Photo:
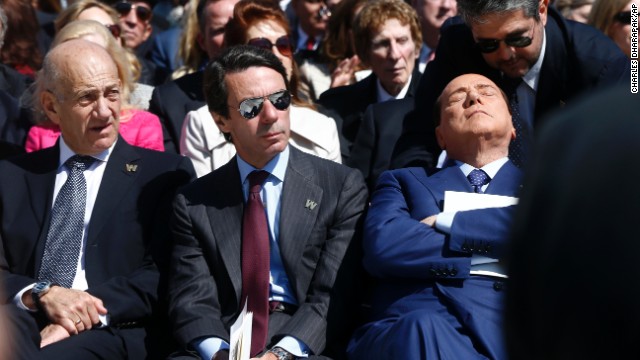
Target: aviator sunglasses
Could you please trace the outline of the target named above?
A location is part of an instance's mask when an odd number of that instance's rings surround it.
[[[505,38],[504,40],[492,39],[485,39],[477,41],[475,45],[478,50],[483,53],[491,53],[497,50],[500,46],[500,42],[504,42],[507,46],[512,47],[522,48],[531,45],[533,38],[526,36],[520,36],[516,37]]]
[[[289,90],[281,90],[266,96],[246,99],[239,103],[238,110],[242,117],[248,120],[257,116],[261,112],[265,100],[268,99],[277,110],[283,111],[287,109],[291,102],[291,96]]]
[[[275,46],[282,55],[288,57],[292,57],[292,52],[291,43],[289,37],[285,35],[280,37],[276,39],[275,44],[266,38],[253,38],[248,41],[248,44],[254,46],[270,51]]]
[[[613,18],[615,22],[616,21],[622,24],[626,24],[627,25],[631,24],[631,11],[623,11],[625,12],[621,12],[617,13]]]
[[[136,14],[139,19],[143,21],[149,20],[151,16],[151,10],[147,7],[140,5],[135,5],[125,1],[115,3],[114,7],[118,13],[122,16],[126,16],[133,9],[135,9]]]

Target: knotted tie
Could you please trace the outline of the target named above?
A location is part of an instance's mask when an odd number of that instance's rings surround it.
[[[96,160],[92,157],[76,155],[66,161],[65,165],[70,171],[67,179],[56,197],[52,211],[50,226],[47,236],[44,253],[38,275],[38,280],[49,280],[65,288],[71,288],[76,272],[78,259],[82,242],[87,188],[83,172]]]
[[[305,49],[311,51],[315,50],[315,38],[311,36],[309,36],[306,41],[305,44]]]
[[[263,171],[255,171],[248,175],[249,183],[249,194],[244,213],[243,224],[242,257],[242,301],[247,301],[247,310],[253,312],[253,321],[251,347],[251,357],[256,356],[265,347],[267,334],[269,309],[268,298],[269,292],[270,247],[266,213],[260,195],[262,185],[270,173]]]
[[[467,177],[468,180],[473,187],[475,193],[483,193],[482,186],[488,184],[491,179],[486,173],[485,171],[478,169],[473,169]]]
[[[509,157],[514,164],[518,167],[522,167],[525,161],[526,161],[528,136],[527,126],[523,123],[524,121],[520,113],[517,92],[517,88],[522,82],[521,78],[514,79],[505,77],[503,79],[503,87],[509,99],[509,106],[511,110],[513,125],[516,131],[516,139],[511,142],[509,148]]]

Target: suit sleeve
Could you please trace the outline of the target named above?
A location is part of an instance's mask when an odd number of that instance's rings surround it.
[[[175,152],[176,147],[171,137],[170,133],[168,129],[167,124],[170,120],[167,113],[166,108],[162,104],[163,102],[161,98],[162,96],[161,94],[162,86],[158,86],[153,90],[149,105],[149,112],[150,112],[158,116],[159,119],[162,126],[163,134],[164,148],[166,152]]]
[[[98,298],[102,299],[109,312],[112,324],[140,320],[153,315],[157,305],[164,300],[165,285],[164,281],[168,267],[169,231],[168,225],[172,199],[178,187],[187,183],[195,177],[194,171],[189,159],[181,157],[173,170],[158,176],[151,185],[153,189],[140,197],[139,201],[146,207],[137,209],[138,213],[148,213],[150,217],[147,221],[142,221],[144,239],[130,238],[131,246],[145,246],[145,256],[135,271],[122,276],[116,276],[108,279],[104,282],[90,287],[87,291]],[[153,198],[154,202],[147,202]],[[121,250],[126,253],[126,248]],[[121,255],[126,258],[126,254]]]
[[[367,191],[362,177],[358,171],[352,169],[343,181],[332,222],[327,230],[327,237],[316,266],[312,280],[306,295],[306,299],[300,299],[300,307],[280,331],[278,335],[287,336],[292,336],[306,344],[315,354],[319,354],[326,345],[326,320],[332,298],[332,291],[346,253],[352,241],[358,242],[358,230],[365,207],[367,196]]]
[[[458,212],[454,218],[451,230],[450,239],[450,246],[451,250],[480,255],[496,259],[502,258],[505,246],[508,240],[511,224],[516,205],[507,207],[483,209]]]
[[[372,163],[372,156],[375,152],[375,124],[374,119],[375,115],[372,104],[367,108],[353,145],[351,151],[351,156],[347,165],[357,168],[363,175],[367,184],[369,189],[373,189],[372,179],[370,179]]]
[[[229,334],[221,318],[220,298],[234,298],[235,294],[226,296],[218,293],[218,288],[215,277],[208,265],[205,253],[212,254],[198,239],[198,235],[209,230],[203,228],[208,225],[206,212],[203,207],[188,206],[184,195],[179,194],[174,201],[174,208],[171,226],[174,243],[171,258],[171,264],[169,282],[169,316],[176,338],[183,346],[187,346],[196,339],[204,337],[216,337],[229,342]]]
[[[203,121],[213,121],[213,119],[201,119],[199,111],[190,111],[186,116],[183,125],[180,140],[180,151],[181,155],[189,157],[192,161],[198,177],[208,174],[213,170],[211,158],[212,154],[207,147],[204,131]]]

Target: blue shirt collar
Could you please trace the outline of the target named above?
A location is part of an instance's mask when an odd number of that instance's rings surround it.
[[[238,154],[236,157],[242,183],[244,184],[248,175],[252,172],[256,170],[265,170],[271,174],[269,178],[272,176],[279,180],[280,182],[284,181],[285,176],[289,158],[289,146],[287,145],[283,151],[275,156],[261,169],[257,169],[245,161]]]

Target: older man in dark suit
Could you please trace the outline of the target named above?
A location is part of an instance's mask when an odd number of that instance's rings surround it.
[[[349,152],[360,127],[365,110],[371,104],[414,96],[421,75],[416,66],[416,60],[419,55],[422,42],[422,37],[417,15],[413,8],[401,0],[382,0],[367,3],[360,12],[354,26],[354,38],[358,40],[356,44],[356,51],[361,60],[372,69],[372,74],[355,84],[329,89],[320,96],[319,104],[336,113],[335,119],[342,142],[347,143],[344,147]],[[343,153],[343,161],[346,165],[354,166],[349,159],[350,153]]]
[[[513,197],[519,194],[522,173],[508,159],[509,144],[515,134],[506,98],[496,84],[480,74],[467,74],[456,78],[447,86],[438,100],[437,137],[440,146],[448,151],[453,161],[444,169],[410,168],[388,171],[381,175],[365,221],[364,266],[376,278],[371,321],[356,332],[349,348],[349,356],[351,360],[425,359],[505,359],[505,349],[502,334],[502,311],[504,271],[501,264],[515,206],[490,208],[487,198],[477,199],[484,205],[477,209],[456,211],[448,208],[445,192],[480,193]],[[466,194],[468,200],[481,194]]]
[[[267,359],[291,359],[295,356],[318,356],[335,341],[327,335],[329,329],[346,324],[347,314],[341,312],[338,324],[331,324],[331,308],[344,308],[344,298],[335,297],[333,286],[343,279],[338,273],[353,277],[355,263],[342,261],[351,244],[358,246],[356,232],[368,195],[359,171],[300,152],[289,146],[289,106],[291,99],[286,73],[280,61],[269,51],[245,45],[229,49],[206,67],[205,91],[209,108],[220,130],[230,135],[239,154],[227,164],[184,188],[175,200],[173,223],[174,247],[170,283],[170,314],[178,340],[186,346],[195,348],[202,358],[226,358],[229,345],[229,330],[245,304],[253,314],[253,329],[251,355]],[[347,287],[338,296],[353,295]]]
[[[455,18],[443,28],[435,60],[429,63],[422,78],[416,97],[416,115],[406,119],[402,135],[395,148],[391,166],[396,168],[412,165],[433,165],[439,150],[434,134],[433,107],[436,99],[449,81],[462,74],[469,73],[483,74],[503,88],[509,96],[518,136],[512,147],[511,156],[522,165],[531,149],[531,139],[534,131],[541,123],[542,115],[553,109],[572,101],[576,96],[587,90],[630,81],[630,64],[628,59],[609,38],[592,27],[564,19],[555,9],[549,7],[549,0],[458,0],[458,12],[466,24]]]
[[[33,358],[66,359],[143,359],[147,354],[146,342],[152,340],[149,357],[156,358],[163,343],[153,343],[150,329],[157,329],[162,312],[158,312],[161,269],[166,269],[168,232],[167,225],[172,195],[178,187],[194,177],[193,167],[188,159],[131,146],[118,136],[121,82],[114,61],[102,47],[83,40],[73,40],[56,47],[45,58],[39,85],[42,109],[49,119],[60,126],[62,134],[55,147],[0,162],[0,273],[5,289],[2,301],[16,313],[20,354],[30,353]]]

